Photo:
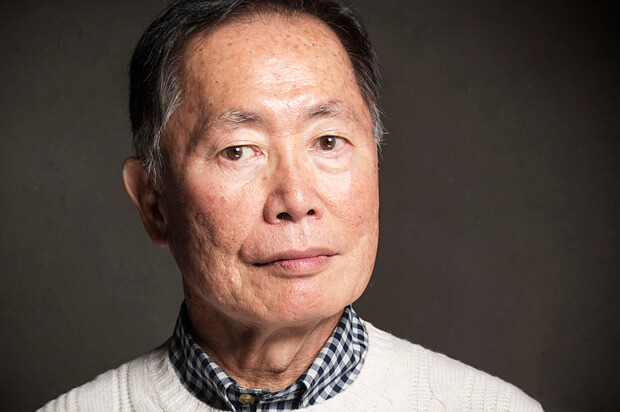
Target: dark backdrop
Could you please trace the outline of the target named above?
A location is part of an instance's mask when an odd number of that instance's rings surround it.
[[[389,133],[381,162],[381,232],[379,255],[371,285],[356,307],[363,317],[387,330],[489,372],[519,386],[551,411],[610,410],[620,402],[618,387],[619,213],[619,104],[618,13],[603,3],[568,1],[359,1],[355,2],[361,10],[381,59],[385,81],[382,101]],[[181,299],[180,275],[167,250],[153,247],[121,185],[120,164],[131,151],[127,108],[127,65],[138,36],[165,1],[43,1],[0,2],[0,134],[1,245],[0,330],[0,410],[31,410],[63,392],[160,344],[170,335]]]

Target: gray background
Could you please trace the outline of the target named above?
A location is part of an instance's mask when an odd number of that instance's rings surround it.
[[[619,104],[618,14],[605,4],[570,1],[360,1],[355,2],[362,11],[382,62],[384,77],[383,105],[389,133],[381,164],[381,237],[375,273],[369,288],[356,307],[363,317],[387,330],[499,376],[522,388],[551,411],[610,410],[620,402],[617,377],[619,340],[618,315],[620,131]],[[130,132],[126,109],[128,60],[139,35],[165,1],[38,1],[0,2],[0,134],[0,193],[2,286],[0,290],[0,410],[31,410],[63,392],[160,344],[170,335],[181,299],[180,275],[168,251],[151,245],[119,178],[122,161],[130,153]]]

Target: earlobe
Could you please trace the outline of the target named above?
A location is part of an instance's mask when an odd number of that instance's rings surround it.
[[[123,165],[122,176],[125,189],[132,201],[136,206],[140,214],[144,227],[154,243],[159,246],[163,247],[168,246],[168,239],[167,220],[160,206],[160,195],[154,187],[150,178],[142,162],[138,159],[134,157],[127,158]]]

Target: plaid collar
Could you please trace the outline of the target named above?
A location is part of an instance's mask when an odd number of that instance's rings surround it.
[[[192,336],[190,322],[183,302],[170,345],[169,357],[181,382],[194,396],[213,407],[235,411],[276,411],[301,408],[317,404],[331,398],[345,389],[351,384],[360,372],[365,356],[368,344],[368,335],[359,318],[350,305],[346,307],[337,326],[318,355],[306,371],[290,386],[278,392],[271,392],[267,389],[249,388],[241,387],[204,353]]]

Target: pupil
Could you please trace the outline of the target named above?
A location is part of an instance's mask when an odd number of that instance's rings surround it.
[[[324,137],[322,141],[322,145],[323,149],[328,150],[329,150],[333,149],[335,140],[333,137]]]
[[[238,146],[237,147],[233,147],[229,149],[228,150],[228,155],[229,159],[233,160],[237,160],[241,157],[242,153],[242,148]]]

